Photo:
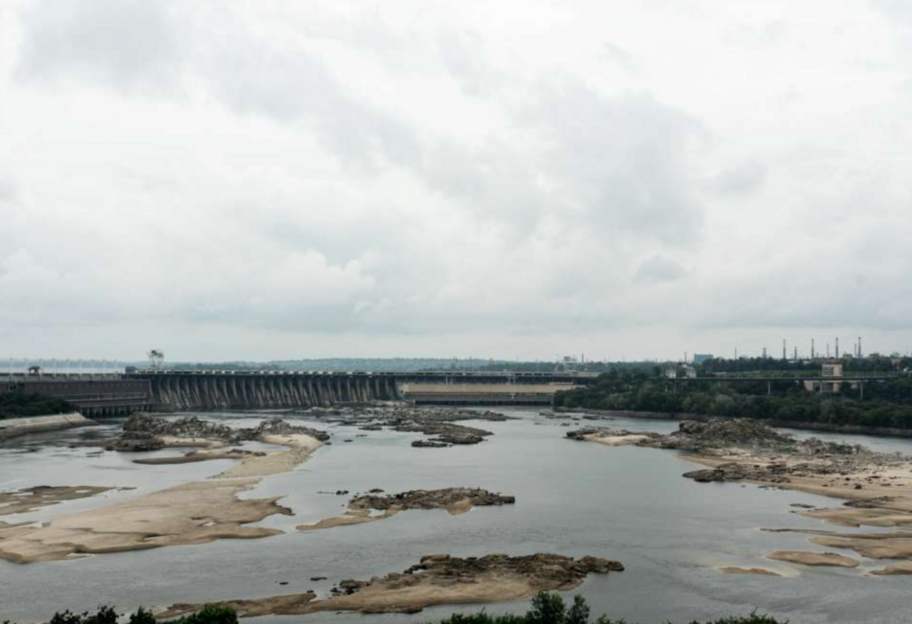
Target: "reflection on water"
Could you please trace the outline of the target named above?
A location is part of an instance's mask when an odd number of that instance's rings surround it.
[[[545,551],[577,556],[589,554],[623,561],[628,571],[589,579],[580,589],[597,612],[634,621],[688,620],[760,609],[802,622],[891,622],[903,617],[907,580],[863,577],[858,570],[802,569],[764,559],[774,549],[815,549],[804,536],[761,533],[759,527],[819,527],[820,523],[791,514],[790,503],[833,505],[833,500],[805,494],[732,484],[698,484],[679,476],[692,467],[673,452],[628,447],[614,448],[565,440],[563,421],[546,419],[535,411],[509,410],[520,420],[477,423],[496,434],[481,445],[446,449],[411,448],[410,443],[418,434],[360,431],[352,427],[301,421],[333,432],[335,441],[292,473],[267,477],[251,496],[280,496],[296,515],[268,517],[262,524],[286,530],[287,534],[258,540],[241,540],[93,557],[78,561],[17,565],[0,561],[0,616],[25,620],[47,617],[52,606],[86,609],[103,602],[126,608],[179,602],[276,595],[313,589],[323,593],[342,578],[365,578],[407,568],[422,555],[443,552],[464,556],[501,552],[523,554]],[[22,444],[0,447],[0,489],[46,484],[136,486],[136,490],[65,503],[24,517],[41,520],[218,473],[231,464],[229,460],[166,466],[140,466],[130,462],[136,456],[161,456],[164,452],[127,456],[68,445],[82,434],[67,432],[50,436],[61,444],[49,446],[47,434],[36,452],[22,453]],[[338,514],[348,497],[317,493],[347,489],[353,493],[379,488],[389,491],[472,485],[517,496],[516,506],[477,509],[456,518],[442,511],[410,511],[380,522],[305,533],[294,532],[294,526]],[[271,618],[278,622],[424,622],[455,611],[475,611],[477,607],[440,607],[415,616],[372,616],[321,614],[299,618]],[[714,569],[719,565],[758,566],[801,574],[793,578],[722,575]],[[612,419],[610,426],[667,432],[677,427],[672,421]],[[239,426],[254,426],[262,417],[249,414],[207,414]],[[488,612],[526,609],[524,604],[487,605]],[[911,442],[890,440],[890,450],[912,450]],[[327,576],[328,581],[310,582],[312,576]],[[858,436],[835,436],[854,443]]]

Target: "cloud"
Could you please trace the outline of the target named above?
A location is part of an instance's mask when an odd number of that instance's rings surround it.
[[[728,332],[761,335],[766,328],[854,326],[895,332],[911,345],[909,280],[912,193],[901,154],[912,136],[901,79],[909,72],[894,48],[908,33],[867,9],[836,0],[823,12],[804,4],[786,16],[759,4],[756,12],[683,10],[678,3],[652,2],[620,9],[585,2],[571,12],[526,4],[507,32],[500,17],[517,14],[510,5],[484,6],[497,20],[469,8],[410,1],[347,6],[332,2],[193,3],[100,0],[87,5],[40,0],[4,10],[4,63],[0,63],[0,301],[6,348],[128,349],[138,352],[179,335],[193,358],[235,349],[237,356],[275,356],[268,349],[339,354],[371,350],[407,355],[408,349],[534,357],[608,344],[632,357],[682,352],[699,333],[707,351],[729,352]],[[52,333],[61,323],[78,331]]]
[[[635,279],[646,282],[671,282],[676,281],[687,275],[687,271],[681,264],[670,258],[659,256],[651,256],[642,262],[636,272]]]
[[[766,179],[767,171],[764,165],[756,161],[751,160],[736,165],[719,172],[713,180],[713,190],[721,195],[738,195],[751,193],[756,191],[762,187]]]
[[[75,74],[95,82],[126,91],[174,84],[179,77],[182,36],[176,5],[168,0],[149,2],[141,0],[99,0],[88,3],[75,3],[62,0],[40,0],[26,6],[24,11],[25,38],[16,70],[18,76],[25,81],[65,78]]]
[[[611,42],[606,42],[602,44],[601,50],[603,55],[619,68],[628,73],[635,74],[640,72],[640,68],[634,57],[626,50],[622,47]]]
[[[695,191],[687,158],[699,151],[707,133],[698,121],[646,94],[635,93],[605,98],[578,80],[565,80],[554,84],[544,84],[539,88],[529,123],[543,134],[547,152],[541,172],[556,184],[556,195],[566,197],[589,226],[619,234],[626,233],[675,245],[689,245],[699,238],[703,218],[699,195]],[[563,216],[573,218],[572,210]]]

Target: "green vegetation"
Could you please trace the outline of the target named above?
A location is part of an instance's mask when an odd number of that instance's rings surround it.
[[[793,423],[811,423],[906,429],[912,429],[912,375],[898,375],[887,380],[865,382],[863,400],[860,390],[844,383],[838,395],[808,392],[801,383],[789,380],[775,381],[713,382],[677,381],[663,378],[658,370],[651,372],[642,371],[624,374],[613,371],[602,376],[590,387],[556,394],[555,405],[559,407],[692,414],[774,420]]]
[[[541,592],[533,598],[530,610],[524,615],[490,615],[484,612],[469,615],[455,614],[439,622],[439,624],[588,624],[590,620],[590,609],[585,599],[579,595],[575,596],[572,604],[568,608],[561,595]],[[771,617],[754,613],[747,616],[730,617],[714,620],[704,624],[787,624]],[[611,619],[603,615],[594,620],[594,624],[625,624],[625,621]],[[689,624],[701,624],[694,621]]]
[[[0,392],[0,419],[50,415],[68,413],[77,411],[72,405],[63,399],[19,391]]]
[[[588,624],[590,620],[590,609],[584,597],[575,596],[572,604],[568,608],[561,596],[557,594],[541,592],[533,598],[528,612],[523,615],[490,615],[484,612],[469,615],[455,614],[437,624]],[[239,624],[236,612],[231,607],[222,605],[208,605],[198,612],[175,619],[168,620],[168,624]],[[55,614],[49,624],[118,624],[119,616],[113,608],[101,606],[95,614],[74,614],[68,611]],[[747,616],[728,617],[706,622],[704,624],[789,624],[767,616],[754,613]],[[151,612],[141,608],[127,620],[128,624],[158,624]],[[625,624],[624,620],[613,620],[601,615],[593,624]],[[689,624],[702,624],[694,621]]]
[[[168,620],[168,624],[238,624],[238,618],[234,608],[222,605],[206,605],[203,609],[195,613],[175,619]],[[75,614],[67,610],[61,613],[56,613],[50,621],[50,624],[119,624],[120,618],[115,609],[102,605],[94,615],[87,612]],[[125,621],[129,624],[159,624],[151,612],[143,608],[140,608]],[[8,620],[3,624],[11,624]]]

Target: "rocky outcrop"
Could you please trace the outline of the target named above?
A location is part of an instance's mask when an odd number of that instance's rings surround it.
[[[589,556],[578,559],[554,554],[537,554],[526,556],[512,556],[501,554],[462,558],[441,554],[422,557],[419,563],[400,573],[393,573],[367,581],[343,580],[334,589],[334,596],[319,601],[312,592],[301,594],[249,600],[234,600],[223,603],[236,609],[241,617],[272,615],[299,615],[316,612],[347,611],[366,613],[416,613],[425,608],[440,605],[502,602],[525,599],[541,591],[569,590],[579,586],[588,574],[601,574],[623,571],[625,566],[616,561]],[[203,604],[177,604],[156,615],[161,619],[174,617],[199,610]]]
[[[705,421],[681,421],[677,431],[667,435],[650,432],[634,432],[603,427],[588,427],[567,432],[566,438],[583,441],[598,441],[602,438],[633,437],[639,438],[634,444],[645,447],[683,450],[694,454],[709,455],[735,450],[748,451],[755,454],[773,456],[779,455],[800,456],[811,458],[838,456],[850,457],[869,453],[862,447],[818,440],[814,438],[799,441],[790,435],[782,433],[758,421],[749,419],[712,419]]]
[[[301,413],[312,419],[359,427],[362,431],[376,431],[384,429],[390,429],[401,432],[420,433],[431,437],[413,441],[412,447],[443,448],[455,445],[466,445],[477,444],[493,434],[487,430],[455,423],[468,420],[480,420],[494,422],[510,420],[508,416],[496,412],[453,408],[423,407],[403,404],[399,405],[347,407],[311,408]]]
[[[137,430],[135,431],[125,431],[119,436],[108,442],[105,446],[106,450],[122,452],[146,452],[158,450],[166,447],[165,442],[158,436],[152,432]]]
[[[124,423],[121,435],[109,442],[106,447],[110,450],[123,451],[146,451],[157,450],[167,446],[163,438],[175,438],[179,440],[200,440],[217,441],[226,444],[237,444],[244,441],[263,441],[272,436],[307,435],[321,441],[329,440],[329,436],[326,432],[291,424],[279,418],[271,418],[263,421],[256,428],[233,428],[221,423],[204,420],[194,416],[175,419],[167,419],[153,416],[145,412],[136,412]]]
[[[355,497],[349,502],[349,507],[355,509],[369,509],[385,511],[394,508],[402,510],[415,509],[445,509],[454,505],[485,506],[498,506],[515,503],[515,497],[491,492],[478,488],[461,488],[460,487],[432,490],[415,490],[389,495],[366,494]]]
[[[476,506],[499,506],[515,503],[515,497],[494,493],[478,488],[462,488],[458,487],[432,490],[414,490],[391,495],[381,495],[382,490],[356,496],[349,501],[347,512],[340,516],[325,519],[313,524],[299,525],[297,530],[308,531],[373,522],[392,517],[402,511],[422,509],[444,509],[452,515],[458,515],[469,511]],[[373,510],[383,512],[377,515],[372,515]]]

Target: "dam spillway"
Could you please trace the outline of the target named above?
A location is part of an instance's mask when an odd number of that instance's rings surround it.
[[[593,381],[594,375],[554,373],[413,372],[409,373],[375,372],[251,371],[206,371],[146,370],[129,373],[129,377],[145,379],[151,384],[152,409],[159,411],[267,409],[298,408],[378,401],[401,400],[422,403],[495,405],[514,404],[550,404],[555,392]]]
[[[344,403],[359,403],[381,400],[394,400],[399,398],[394,379],[385,375],[271,371],[267,372],[227,371],[184,372],[178,371],[137,373],[150,380],[154,409],[164,411],[238,409],[259,409],[327,406]]]

